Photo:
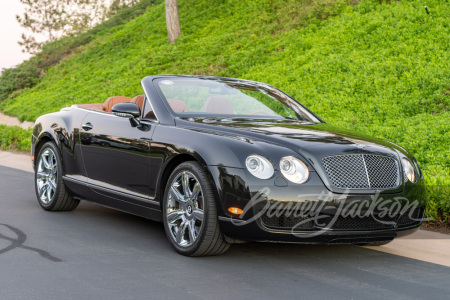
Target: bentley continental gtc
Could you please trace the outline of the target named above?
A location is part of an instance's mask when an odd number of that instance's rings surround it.
[[[283,92],[267,84],[246,80],[217,77],[165,75],[145,77],[141,83],[143,90],[141,95],[113,96],[102,103],[74,105],[37,118],[32,137],[32,154],[35,173],[35,190],[40,206],[46,211],[66,211],[75,209],[82,199],[163,223],[168,240],[179,254],[191,256],[217,255],[225,252],[231,244],[252,241],[337,244],[382,245],[400,236],[414,232],[421,224],[424,213],[423,197],[424,189],[422,172],[415,158],[403,148],[389,141],[373,138],[329,125],[303,105]]]

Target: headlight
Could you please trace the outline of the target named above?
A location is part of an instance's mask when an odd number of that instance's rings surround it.
[[[404,176],[410,181],[414,183],[416,181],[414,168],[411,162],[407,158],[403,158],[402,160],[402,164],[404,173]]]
[[[274,169],[272,163],[266,158],[262,156],[256,155],[250,155],[246,160],[246,166],[249,172],[256,177],[262,179],[267,179],[271,177],[274,173]]]
[[[280,161],[280,169],[284,177],[290,181],[294,183],[301,184],[305,182],[309,176],[309,170],[305,163],[299,159],[292,156],[285,156]]]

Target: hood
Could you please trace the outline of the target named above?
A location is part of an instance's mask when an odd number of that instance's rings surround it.
[[[323,123],[309,123],[296,120],[289,120],[283,119],[277,120],[257,119],[251,120],[247,119],[221,118],[190,118],[189,120],[192,125],[226,134],[236,135],[252,139],[262,140],[269,143],[281,145],[301,154],[314,164],[318,161],[327,156],[347,154],[375,154],[392,156],[398,159],[398,155],[396,151],[397,146],[391,143],[362,134],[339,128]]]

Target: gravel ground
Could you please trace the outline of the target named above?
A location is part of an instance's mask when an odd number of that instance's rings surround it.
[[[437,232],[445,234],[450,234],[450,223],[435,222],[431,221],[426,221],[428,222],[424,222],[421,228],[421,229],[429,231]]]

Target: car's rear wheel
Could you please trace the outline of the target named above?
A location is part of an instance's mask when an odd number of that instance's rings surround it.
[[[190,161],[181,164],[173,171],[167,183],[164,196],[163,207],[163,215],[166,234],[173,246],[180,254],[188,256],[199,256],[218,255],[223,253],[231,246],[226,242],[218,224],[215,198],[212,185],[209,181],[206,172],[198,162]]]
[[[79,200],[74,199],[67,190],[62,180],[62,165],[60,156],[58,150],[53,142],[48,142],[43,145],[38,154],[35,170],[35,187],[36,193],[39,203],[44,210],[51,211],[69,211],[74,209],[79,205]]]

